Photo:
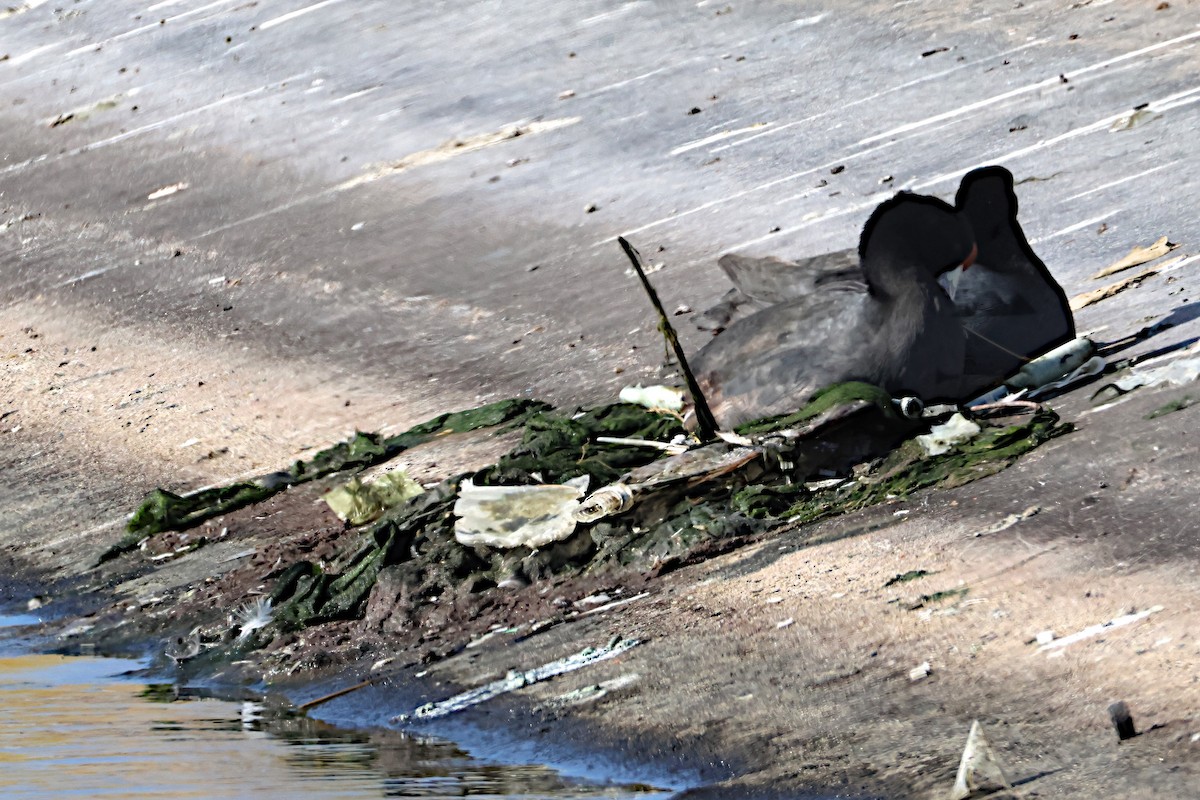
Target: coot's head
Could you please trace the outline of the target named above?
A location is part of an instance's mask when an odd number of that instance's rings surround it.
[[[902,192],[878,206],[865,223],[859,245],[859,253],[864,275],[874,291],[890,294],[918,282],[933,281],[939,275],[960,266],[969,266],[977,253],[973,231],[966,218],[954,208],[937,198]]]
[[[1017,200],[1014,187],[1014,180],[1011,172],[1001,166],[988,166],[970,171],[963,177],[955,198],[955,206],[969,217],[973,223],[983,219],[1007,220],[1009,216],[1015,217],[1017,213]]]

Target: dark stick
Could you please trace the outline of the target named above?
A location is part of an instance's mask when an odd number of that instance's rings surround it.
[[[309,701],[298,706],[297,709],[301,711],[306,711],[340,697],[367,687],[371,685],[382,676],[378,676],[344,688],[323,696]]]
[[[644,270],[639,253],[620,235],[617,239],[632,264],[659,317],[659,327],[679,363],[684,375],[688,390],[692,398],[697,421],[697,431],[702,441],[708,442],[714,439],[718,426],[695,377],[690,368],[676,334],[657,295]]]
[[[1117,701],[1108,706],[1108,712],[1112,723],[1118,735],[1120,742],[1135,737],[1137,733],[1128,705],[1123,701]]]

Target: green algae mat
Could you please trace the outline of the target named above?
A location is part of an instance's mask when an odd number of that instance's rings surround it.
[[[494,464],[474,473],[450,477],[419,496],[390,509],[360,532],[325,566],[303,560],[284,567],[270,593],[277,622],[288,629],[361,616],[373,594],[397,614],[448,597],[471,595],[508,581],[531,582],[554,576],[593,574],[616,568],[658,569],[696,553],[717,552],[784,522],[807,523],[929,488],[957,486],[1000,471],[1033,448],[1072,429],[1048,409],[1003,425],[982,421],[980,434],[940,455],[929,455],[912,437],[922,426],[897,414],[886,392],[861,383],[831,388],[793,415],[746,424],[739,431],[754,434],[757,451],[744,467],[706,480],[663,482],[627,511],[578,526],[569,537],[540,548],[467,546],[456,540],[453,509],[463,480],[479,485],[535,485],[589,475],[593,490],[666,459],[660,451],[648,447],[599,441],[600,437],[664,442],[686,434],[678,418],[624,403],[566,412],[529,400],[514,400],[440,416],[390,439],[364,433],[295,465],[276,483],[242,483],[181,496],[156,489],[131,519],[126,537],[105,554],[109,559],[157,532],[186,527],[265,498],[288,486],[338,472],[355,473],[439,435],[502,425],[523,428],[522,441]],[[827,490],[808,490],[803,481],[824,469],[839,468],[842,475],[853,464],[856,477]]]
[[[402,452],[439,436],[498,426],[551,407],[547,404],[525,399],[509,399],[469,410],[442,414],[392,437],[382,437],[377,434],[359,432],[351,439],[319,452],[308,461],[296,461],[289,470],[252,481],[242,482],[181,495],[159,488],[149,494],[127,523],[125,536],[99,558],[102,563],[136,547],[145,537],[171,530],[185,530],[212,518],[264,500],[289,487],[347,470],[359,470],[390,460]]]

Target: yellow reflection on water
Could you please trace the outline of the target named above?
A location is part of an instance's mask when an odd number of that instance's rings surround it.
[[[176,701],[171,687],[152,686],[115,677],[141,666],[137,661],[32,655],[0,659],[0,798],[116,797],[121,798],[326,798],[487,796],[499,800],[662,797],[661,791],[641,786],[603,786],[570,781],[543,766],[508,766],[475,761],[452,744],[391,731],[349,732],[309,719],[284,713],[262,715],[262,706],[203,697]]]
[[[53,656],[24,656],[0,659],[0,733],[0,793],[1,797],[134,796],[139,798],[296,797],[301,780],[305,797],[380,797],[382,776],[359,763],[359,768],[329,770],[327,776],[307,771],[302,777],[293,766],[294,748],[242,721],[242,705],[208,698],[194,702],[152,703],[143,699],[144,684],[102,679],[129,666],[119,661],[115,670],[104,661]]]

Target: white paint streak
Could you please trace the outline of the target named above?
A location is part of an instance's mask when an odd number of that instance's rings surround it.
[[[583,93],[576,97],[583,98],[592,97],[612,90],[620,88],[681,66],[696,59],[691,59],[682,63],[663,67],[646,72],[633,77],[597,88]]]
[[[57,42],[36,48],[21,55],[10,57],[6,63],[10,66],[16,66],[32,59],[44,52],[55,49],[62,46],[66,42]]]
[[[147,199],[151,201],[172,195],[180,191],[188,189],[190,184],[186,182],[180,182],[163,187],[148,194]]]
[[[1068,636],[1053,641],[1038,648],[1037,653],[1062,649],[1070,645],[1096,636],[1103,633],[1138,622],[1153,614],[1163,610],[1163,606],[1158,605],[1140,612],[1123,615],[1105,623],[1093,625]]]
[[[115,527],[122,526],[132,517],[132,514],[128,514],[118,519],[114,519],[83,531],[69,533],[61,537],[46,542],[41,545],[41,550],[50,550],[69,541],[76,541],[87,538],[93,535],[110,529]]]
[[[1200,87],[1199,87],[1167,99],[1150,105],[1149,110],[1160,113],[1189,104],[1194,101],[1194,96],[1200,93]]]
[[[938,114],[899,126],[861,140],[858,145],[868,144],[934,124],[985,109],[1007,100],[1057,85],[1061,82],[1060,77],[1056,75],[1038,82],[1013,89],[1003,93]],[[1067,79],[1076,78],[1106,68],[1110,66],[1198,38],[1200,38],[1200,30],[1122,54],[1070,72],[1062,73]]]
[[[500,134],[489,134],[476,138],[475,142],[466,142],[457,147],[443,147],[417,153],[369,173],[361,175],[315,193],[294,199],[286,203],[210,229],[185,240],[196,241],[287,211],[302,205],[388,177],[410,168],[436,162],[512,139],[511,130],[519,130],[525,135],[554,131],[580,122],[579,116],[566,118],[518,123],[504,128]]]
[[[1042,140],[1032,145],[995,156],[984,161],[942,174],[913,186],[914,191],[959,178],[968,171],[984,166],[1016,159],[1057,145],[1065,141],[1102,130],[1107,130],[1114,122],[1127,116],[1128,111],[1123,111],[1099,120],[1088,125],[1082,126],[1046,140]],[[1200,86],[1170,96],[1149,104],[1148,108],[1156,110],[1168,103],[1173,108],[1200,101]]]
[[[792,27],[808,27],[820,23],[827,15],[823,13],[812,16],[795,20],[791,24]]]
[[[375,86],[361,90],[330,101],[330,105],[335,105],[347,102],[372,93],[381,88],[380,86]]]
[[[149,12],[180,3],[183,0],[163,0],[152,5],[146,10]]]
[[[1175,271],[1183,267],[1200,260],[1200,254],[1184,257],[1183,259],[1160,271],[1161,274],[1164,274]],[[1141,362],[1143,366],[1150,362]]]
[[[735,137],[748,132],[762,129],[772,124],[768,122],[754,124],[738,129],[723,131],[701,139],[693,141],[677,147],[670,151],[669,156],[676,156],[688,151],[699,148],[711,143]]]
[[[725,250],[734,251],[751,247],[773,239],[799,231],[825,221],[873,209],[880,203],[894,195],[892,191],[873,194],[864,202],[807,217],[804,221],[795,226],[739,243]]]
[[[1172,166],[1180,162],[1175,160],[1114,181],[1109,182],[1066,198],[1060,201],[1064,203],[1076,200],[1141,178]]]
[[[636,2],[629,2],[613,10],[592,16],[581,20],[578,24],[582,26],[592,24],[622,16],[631,11],[641,3]]]
[[[266,30],[335,3],[341,0],[321,0],[323,1],[279,16],[262,23],[258,26],[259,30]]]
[[[796,172],[659,219],[622,233],[628,237],[775,186],[860,158],[898,143],[904,139],[892,139],[866,149],[844,155],[819,166]],[[1075,138],[1108,128],[1113,122],[1128,114],[1126,110],[1037,143],[989,158],[984,161],[938,175],[907,188],[916,191],[961,178],[966,172],[983,166],[1010,161],[1057,145]],[[792,227],[733,246],[730,250],[748,247],[810,227],[817,222],[871,208],[881,200],[877,198],[871,202],[832,212]],[[1153,111],[1165,107],[1173,108],[1200,101],[1200,87],[1194,87],[1150,103],[1148,107]],[[610,246],[612,241],[607,238],[595,243],[593,247]],[[883,194],[875,197],[883,199],[891,195]]]
[[[22,170],[44,162],[73,156],[121,142],[170,125],[180,120],[260,93],[306,76],[303,74],[287,78],[278,83],[274,83],[234,95],[229,96],[193,109],[188,110],[164,119],[91,143],[53,155],[45,154],[0,169],[0,175],[4,175]]]
[[[276,207],[218,226],[186,239],[185,241],[196,241],[276,214],[285,212],[291,209],[333,194],[339,191],[339,187],[332,187],[313,194],[301,197]]]
[[[620,235],[628,237],[726,203],[736,199],[819,172],[892,146],[898,142],[893,141],[883,143],[875,147],[846,155],[832,161],[787,175],[700,205],[684,211],[676,212],[633,229],[625,231]],[[611,246],[611,239],[607,238],[593,244],[594,247]]]
[[[1031,244],[1036,244],[1066,235],[1102,222],[1123,210],[1123,207],[1116,207],[1100,215],[1071,225],[1047,235],[1029,240]]]
[[[776,205],[782,205],[799,200],[805,199],[824,190],[829,187],[811,187],[801,192],[781,199],[775,202]]]
[[[820,119],[843,110],[871,102],[887,95],[942,77],[969,67],[978,66],[978,61],[956,65],[943,70],[920,77],[856,100],[781,125],[777,125],[766,131],[713,149],[713,153],[741,146],[761,138],[774,135],[790,128]],[[1001,58],[1049,42],[1050,38],[1041,38],[989,57],[989,59]]]
[[[90,278],[99,276],[115,268],[120,265],[114,265],[96,269],[51,286],[53,288],[61,288],[81,282]]]
[[[110,45],[152,30],[160,29],[166,24],[186,18],[223,5],[228,5],[237,0],[216,0],[208,4],[165,19],[165,23],[156,22],[142,26],[104,40],[76,48],[66,53],[65,57],[72,57],[82,54],[92,52],[105,46]]]

